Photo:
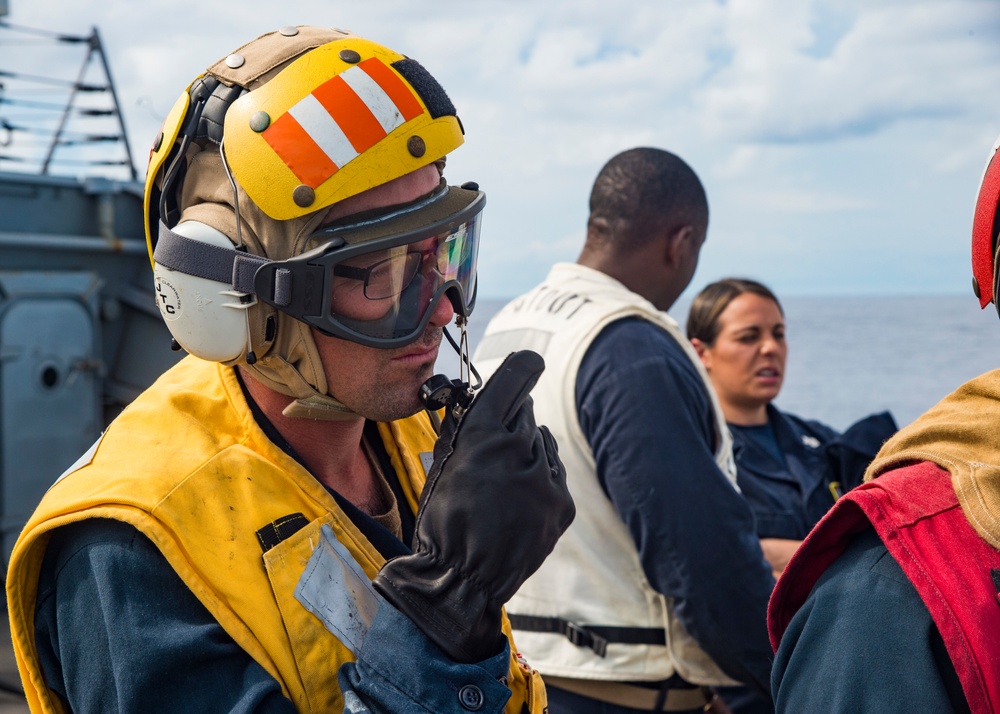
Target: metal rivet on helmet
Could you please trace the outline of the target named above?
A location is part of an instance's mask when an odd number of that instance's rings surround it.
[[[978,281],[974,276],[972,280],[973,291],[976,297],[980,299],[980,289]]]
[[[236,69],[244,65],[245,61],[244,57],[237,53],[233,53],[226,58],[225,63],[228,67],[232,69]]]
[[[282,35],[288,37],[293,37],[299,34],[298,28],[291,26],[287,26],[280,28],[278,32]]]
[[[249,124],[251,129],[255,132],[260,133],[267,129],[270,124],[271,120],[270,116],[265,111],[258,111],[251,116]]]
[[[311,206],[315,200],[315,193],[314,189],[306,185],[299,185],[293,190],[292,199],[297,206],[304,208]]]
[[[163,141],[163,130],[159,131],[154,140],[151,151],[155,152],[159,151]]]
[[[361,61],[361,57],[357,51],[350,49],[344,49],[339,52],[340,59],[349,64],[355,64]]]
[[[424,140],[420,136],[414,135],[409,138],[407,142],[407,149],[412,156],[419,158],[423,156],[426,150],[426,145]]]

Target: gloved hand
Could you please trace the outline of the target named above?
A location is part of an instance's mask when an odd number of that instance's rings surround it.
[[[501,607],[542,563],[576,514],[567,486],[565,470],[558,457],[556,442],[545,426],[536,427],[529,392],[545,367],[542,358],[534,352],[520,351],[509,356],[475,398],[465,414],[458,418],[448,409],[417,513],[412,554],[391,559],[372,581],[376,590],[412,621],[454,661],[470,664],[496,655],[502,649]]]

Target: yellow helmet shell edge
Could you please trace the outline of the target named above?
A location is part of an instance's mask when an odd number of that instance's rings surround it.
[[[175,103],[164,121],[162,129],[155,139],[151,148],[144,189],[144,225],[148,254],[152,266],[155,238],[158,228],[154,213],[158,214],[158,206],[152,205],[154,198],[160,194],[155,183],[159,180],[160,170],[170,155],[179,135],[190,104],[190,93],[186,89]]]

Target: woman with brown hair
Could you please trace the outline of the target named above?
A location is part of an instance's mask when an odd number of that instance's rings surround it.
[[[687,323],[687,334],[708,372],[733,435],[738,484],[754,512],[764,554],[777,576],[807,533],[843,492],[859,483],[865,466],[897,426],[887,411],[865,418],[842,434],[827,425],[780,411],[772,403],[782,387],[787,355],[784,314],[778,298],[763,284],[749,279],[727,278],[708,285],[693,299]]]
[[[843,492],[860,482],[864,469],[883,443],[897,428],[888,411],[865,418],[842,434],[823,423],[782,412],[772,404],[782,386],[787,355],[784,314],[778,298],[763,284],[749,279],[727,278],[708,285],[693,299],[687,323],[687,335],[706,368],[732,434],[738,484],[753,512],[764,555],[777,578],[807,534]],[[772,706],[746,687],[724,687],[717,690],[734,714],[771,714]]]

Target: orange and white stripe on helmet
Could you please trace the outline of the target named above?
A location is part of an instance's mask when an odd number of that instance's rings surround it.
[[[322,45],[302,55],[272,79],[235,101],[226,114],[224,132],[227,159],[234,175],[251,199],[270,217],[283,221],[313,212],[372,187],[380,185],[441,158],[463,142],[462,129],[456,116],[432,116],[420,94],[392,65],[406,58],[390,49],[361,38],[350,38]]]
[[[371,57],[339,74],[318,87],[270,124],[261,135],[303,184],[315,189],[345,165],[375,145],[404,123],[421,115],[424,109],[406,83],[377,57]]]

